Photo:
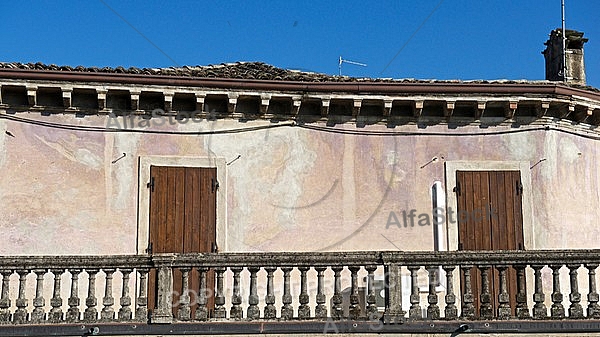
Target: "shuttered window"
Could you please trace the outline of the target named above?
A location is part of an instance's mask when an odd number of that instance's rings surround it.
[[[456,218],[458,222],[459,236],[459,250],[524,250],[523,240],[522,199],[522,186],[519,171],[456,171],[456,178],[457,183],[455,190],[457,197],[457,205]],[[491,286],[492,308],[497,309],[497,297],[499,289],[498,271],[493,269],[491,273]],[[479,308],[479,298],[481,286],[480,272],[478,270],[472,273],[472,281],[475,308]],[[514,294],[516,289],[516,272],[512,269],[508,270],[508,288],[510,294]],[[515,298],[511,296],[511,306],[514,312]]]

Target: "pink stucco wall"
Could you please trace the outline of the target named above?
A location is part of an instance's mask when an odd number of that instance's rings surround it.
[[[0,254],[96,254],[135,253],[138,230],[138,187],[138,163],[139,156],[221,157],[229,161],[242,156],[227,166],[227,246],[230,251],[394,250],[433,250],[433,226],[400,227],[387,225],[391,211],[401,220],[401,211],[415,209],[420,213],[431,211],[431,186],[436,180],[445,184],[444,161],[529,161],[532,165],[545,159],[531,170],[535,248],[597,248],[600,173],[597,164],[600,157],[598,141],[556,131],[540,131],[474,136],[374,136],[339,134],[289,127],[222,135],[162,135],[138,133],[107,133],[65,130],[3,120],[0,124],[0,232],[3,238]],[[456,133],[483,133],[487,131],[516,130],[509,125],[481,128],[477,125],[449,129],[445,124],[419,129],[411,124],[390,129],[382,125],[372,125],[361,128],[348,124],[337,128],[363,132],[378,131],[389,132],[410,131]],[[263,121],[240,123],[234,120],[157,126],[153,128],[184,131],[239,128],[270,123]],[[67,114],[45,117],[34,114],[18,114],[23,117],[74,125],[105,126],[106,116],[75,117]],[[123,152],[127,156],[112,164]],[[435,156],[439,159],[421,168]],[[15,137],[5,134],[8,129]]]

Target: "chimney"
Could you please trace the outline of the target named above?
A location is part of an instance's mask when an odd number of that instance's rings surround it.
[[[551,32],[548,41],[545,42],[546,48],[543,52],[545,58],[546,72],[546,80],[555,81],[564,81],[569,84],[573,84],[586,85],[586,81],[584,61],[583,45],[589,40],[583,37],[584,33],[573,30],[566,29],[566,82],[563,73],[563,53],[562,28],[557,28]]]

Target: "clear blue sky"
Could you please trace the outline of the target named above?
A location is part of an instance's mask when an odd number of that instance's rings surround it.
[[[337,74],[339,57],[368,64],[367,68],[344,64],[343,74],[353,76],[434,79],[544,79],[543,45],[552,29],[561,27],[560,0],[443,0],[395,1],[206,1],[149,1],[86,0],[82,1],[3,1],[0,7],[0,62],[40,62],[60,65],[162,67],[181,65],[202,65],[241,61],[262,61],[279,67]],[[567,28],[581,30],[590,40],[585,47],[588,84],[600,88],[600,27],[597,20],[600,9],[600,0],[566,0]]]

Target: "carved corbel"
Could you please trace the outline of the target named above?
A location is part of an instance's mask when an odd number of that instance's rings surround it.
[[[236,94],[229,94],[228,97],[228,113],[230,113],[230,114],[235,112],[237,103],[238,95]]]
[[[536,106],[536,117],[540,118],[545,116],[547,113],[550,107],[550,102],[546,101],[542,101],[541,104]]]
[[[509,101],[507,106],[505,110],[505,117],[508,119],[513,119],[514,116],[516,112],[518,105],[518,101]]]
[[[139,99],[141,92],[142,91],[130,91],[130,95],[131,105],[132,110],[135,111],[139,110]]]
[[[62,88],[63,98],[63,104],[67,110],[68,109],[71,108],[71,96],[73,92],[73,89],[71,88]]]
[[[486,102],[484,101],[478,101],[475,113],[475,119],[477,120],[481,118],[486,108]]]
[[[97,89],[96,92],[97,92],[98,108],[99,110],[103,110],[106,109],[106,100],[107,90],[105,89]],[[63,95],[64,97],[64,92]]]
[[[421,116],[423,109],[424,105],[424,101],[420,100],[416,100],[418,101],[414,101],[413,106],[413,116],[418,118],[419,117]]]
[[[383,115],[386,117],[390,116],[393,104],[393,100],[389,99],[385,100],[384,101],[384,106]]]
[[[197,93],[195,94],[196,102],[196,114],[200,113],[203,111],[204,103],[206,95],[205,93]]]
[[[291,112],[292,115],[297,115],[298,113],[302,102],[301,97],[292,97],[292,101]]]
[[[566,118],[570,116],[574,113],[576,108],[576,104],[571,102],[571,103],[568,104],[568,108],[567,109],[563,109],[560,113],[560,117],[561,119]]]
[[[583,123],[584,122],[593,115],[593,112],[594,108],[592,107],[587,106],[582,108],[584,109],[580,109],[573,114],[572,113],[573,119],[573,120],[579,123]]]
[[[164,95],[164,102],[165,112],[171,112],[172,110],[172,105],[174,94],[173,92],[165,92]]]
[[[36,98],[37,87],[35,86],[28,86],[27,88],[26,86],[28,100],[28,104],[31,106],[33,106],[37,105]]]
[[[264,94],[260,96],[262,97],[261,98],[260,113],[262,114],[266,114],[268,111],[269,106],[271,97],[271,95],[265,94]]]
[[[328,98],[324,98],[322,99],[321,100],[321,115],[325,117],[326,116],[328,115],[330,106],[330,99]]]
[[[446,103],[444,107],[444,117],[449,118],[451,117],[454,111],[456,103],[456,101],[446,101]]]
[[[353,117],[357,117],[360,113],[361,108],[362,104],[362,99],[354,99],[353,102],[353,106],[352,113]]]

